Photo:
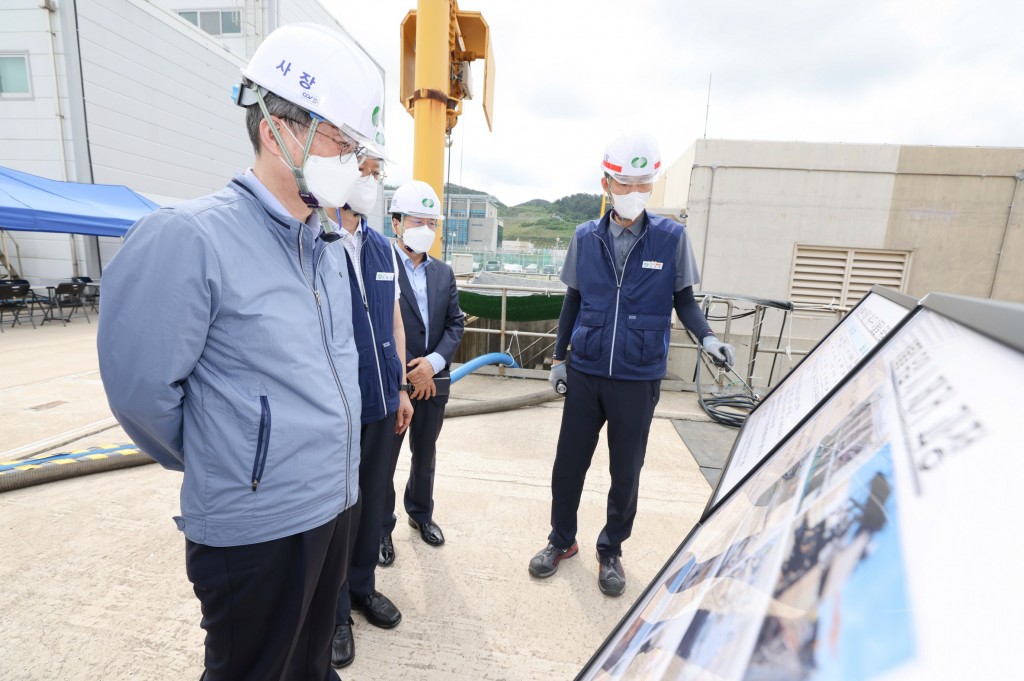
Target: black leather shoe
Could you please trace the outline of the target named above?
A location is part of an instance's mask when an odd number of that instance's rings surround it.
[[[370,624],[380,628],[389,629],[398,625],[402,617],[396,606],[385,596],[379,592],[375,591],[367,596],[351,595],[351,603],[352,609],[362,612]]]
[[[434,546],[439,546],[445,543],[445,539],[441,530],[434,522],[430,521],[423,523],[418,523],[410,517],[408,519],[409,525],[419,530],[422,540],[428,544]]]
[[[331,645],[331,663],[334,668],[342,668],[351,664],[354,659],[354,642],[352,630],[352,620],[350,617],[346,624],[339,625],[335,628]]]
[[[381,538],[380,544],[378,562],[379,565],[385,567],[392,565],[395,560],[395,551],[391,535],[388,534]]]
[[[575,541],[572,546],[564,549],[557,547],[550,543],[540,552],[531,559],[529,566],[529,573],[535,577],[542,578],[551,576],[557,571],[559,562],[564,559],[574,556],[578,551],[578,545]]]
[[[599,565],[599,587],[602,593],[611,596],[618,596],[623,593],[626,585],[626,579],[620,558],[617,556],[604,556],[598,555]]]

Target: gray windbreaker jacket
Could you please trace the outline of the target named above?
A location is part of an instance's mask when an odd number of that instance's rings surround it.
[[[344,250],[340,242],[313,244],[320,225],[315,215],[306,224],[295,221],[251,173],[237,176],[218,193],[157,211],[136,222],[104,273],[98,337],[101,376],[113,414],[138,447],[166,468],[184,472],[177,525],[191,541],[212,546],[231,546],[272,540],[321,526],[358,501],[360,399],[357,354],[352,332],[350,288]]]

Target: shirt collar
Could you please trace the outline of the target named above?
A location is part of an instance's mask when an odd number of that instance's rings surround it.
[[[402,247],[398,245],[396,240],[394,245],[394,249],[403,260],[403,265],[414,270],[416,269],[415,265],[409,256]],[[430,262],[430,258],[427,254],[423,263],[424,268]]]
[[[617,238],[625,231],[629,231],[634,237],[639,237],[645,225],[647,219],[646,214],[643,214],[642,219],[637,219],[628,229],[620,225],[611,217],[611,212],[609,212],[608,223],[613,238]]]
[[[351,234],[338,223],[338,230],[341,235],[343,240],[349,237],[360,237],[364,236],[364,226],[365,218],[361,217],[355,229]]]
[[[283,205],[271,191],[256,177],[251,167],[243,174],[235,178],[252,192],[268,212],[280,221],[290,225],[299,224],[298,220],[287,211]],[[319,234],[321,230],[319,217],[315,209],[303,224],[314,230],[314,234]]]

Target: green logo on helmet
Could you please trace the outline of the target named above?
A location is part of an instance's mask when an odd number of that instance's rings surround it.
[[[634,157],[631,161],[631,167],[641,169],[646,167],[648,165],[648,161],[646,157]]]
[[[378,144],[383,145],[385,144],[385,139],[384,135],[380,132],[378,131],[375,136],[375,140]]]
[[[429,198],[424,198],[421,202],[424,207],[429,208],[433,208],[435,204],[433,200]]]
[[[371,117],[371,122],[374,126],[378,125],[380,118],[381,110],[381,106],[376,106],[373,110]]]

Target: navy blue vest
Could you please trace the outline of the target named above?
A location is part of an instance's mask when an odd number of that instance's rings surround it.
[[[366,299],[364,303],[352,265],[351,260],[347,258],[351,283],[353,332],[359,356],[359,383],[362,399],[361,423],[365,424],[379,421],[389,414],[397,411],[399,390],[402,372],[401,360],[397,356],[394,334],[395,287],[399,284],[394,277],[394,266],[389,242],[381,235],[370,228],[364,221],[362,226],[364,238],[361,254],[361,263]]]
[[[666,372],[676,267],[676,252],[684,231],[681,224],[659,216],[647,215],[647,223],[626,259],[620,284],[617,279],[613,258],[615,252],[609,227],[610,211],[602,219],[588,222],[576,227],[576,274],[582,302],[571,339],[571,365],[583,373],[627,380],[650,380],[662,378]]]

